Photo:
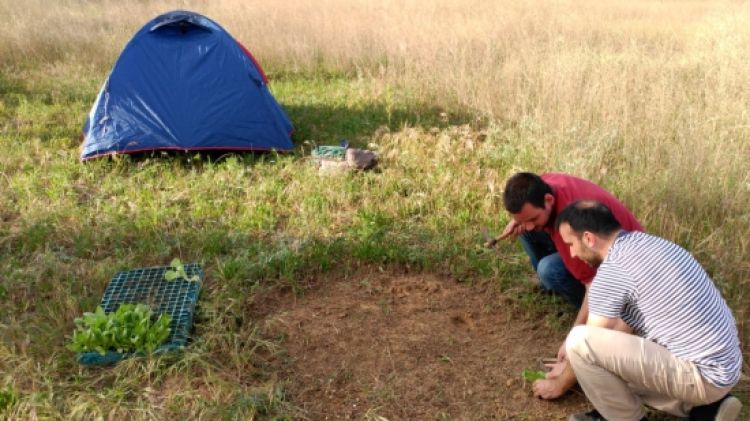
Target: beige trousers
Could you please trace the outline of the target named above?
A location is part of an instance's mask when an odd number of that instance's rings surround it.
[[[610,421],[639,421],[644,415],[643,404],[680,417],[686,417],[693,406],[702,405],[717,401],[732,389],[715,387],[702,377],[694,364],[676,357],[665,348],[653,342],[634,335],[609,329],[582,325],[573,328],[566,340],[567,356],[579,382],[587,397],[603,417]]]

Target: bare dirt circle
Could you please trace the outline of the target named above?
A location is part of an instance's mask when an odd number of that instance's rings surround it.
[[[554,356],[566,333],[552,331],[540,321],[522,314],[507,295],[494,288],[468,284],[430,274],[397,274],[370,271],[319,281],[301,296],[272,294],[256,301],[262,309],[258,316],[276,333],[283,335],[286,354],[280,363],[279,372],[286,384],[287,399],[300,408],[306,417],[313,420],[346,420],[363,419],[386,420],[471,420],[490,419],[513,420],[566,420],[571,413],[590,409],[582,392],[574,390],[559,400],[550,402],[533,398],[529,384],[520,377],[523,369],[539,369],[539,358]]]

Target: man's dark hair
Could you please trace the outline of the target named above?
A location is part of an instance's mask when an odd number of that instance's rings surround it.
[[[538,208],[545,208],[544,198],[547,193],[552,194],[552,188],[537,175],[533,173],[525,172],[521,172],[514,175],[507,180],[503,196],[504,205],[507,211],[513,214],[520,212],[526,202]]]
[[[588,231],[598,235],[607,236],[621,229],[621,226],[609,208],[603,204],[599,202],[591,200],[581,200],[568,205],[557,217],[555,223],[555,230],[558,230],[562,223],[568,223],[573,231],[578,234]]]

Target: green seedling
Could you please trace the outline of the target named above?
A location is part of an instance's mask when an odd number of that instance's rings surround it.
[[[75,320],[76,328],[68,348],[75,352],[97,352],[103,355],[108,351],[114,351],[122,353],[142,352],[151,353],[169,337],[171,317],[165,313],[161,314],[156,321],[152,321],[154,315],[148,306],[141,304],[122,304],[115,312],[105,313],[102,307],[98,306],[94,313],[86,312],[82,317]]]
[[[547,377],[546,376],[545,372],[541,371],[529,370],[524,370],[522,371],[521,375],[523,379],[529,382],[533,382],[537,380],[545,379]]]
[[[174,258],[170,264],[170,268],[164,274],[164,280],[169,281],[180,279],[184,279],[188,281],[194,282],[198,282],[201,278],[197,275],[193,275],[189,277],[186,272],[183,264],[179,258]]]

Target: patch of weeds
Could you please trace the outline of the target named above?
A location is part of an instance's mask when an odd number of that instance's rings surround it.
[[[17,237],[21,240],[21,248],[27,253],[43,249],[48,242],[48,240],[55,230],[54,222],[46,221],[40,221],[33,223],[27,227],[24,234]]]
[[[277,218],[273,207],[265,203],[257,203],[252,210],[252,211],[241,214],[235,222],[238,229],[243,230],[253,230],[262,231],[271,229],[277,224]]]
[[[517,297],[516,303],[527,317],[535,318],[535,316],[539,316],[542,311],[541,307],[539,303],[542,294],[537,291],[526,289],[518,292]]]
[[[347,243],[344,239],[338,238],[326,241],[315,239],[286,239],[275,242],[263,240],[241,244],[241,253],[236,252],[230,257],[216,259],[218,276],[225,281],[250,288],[261,283],[276,282],[280,281],[297,291],[300,278],[314,272],[324,272],[345,261],[349,253]]]
[[[466,262],[466,268],[484,277],[492,276],[497,270],[497,265],[503,265],[504,263],[497,261],[492,254],[487,252],[481,245],[477,245],[475,248],[466,250],[465,254]]]
[[[239,257],[223,260],[217,259],[217,271],[220,278],[225,281],[241,280],[245,281],[249,280],[251,274],[253,269],[252,264],[247,257]]]
[[[93,231],[87,230],[83,230],[74,234],[73,239],[73,255],[77,257],[89,257],[94,249],[96,249],[95,245],[96,243],[96,235]]]
[[[345,256],[348,251],[348,247],[345,240],[341,238],[337,238],[328,241],[312,240],[307,242],[304,250],[307,266],[313,267],[319,271],[324,272],[342,264],[341,256]]]
[[[393,222],[392,218],[379,211],[362,210],[357,213],[357,222],[351,229],[352,240],[353,246],[352,253],[354,257],[365,261],[377,263],[383,263],[388,259],[389,255],[393,255],[393,249],[397,246],[391,242],[386,240],[386,236],[390,229]]]
[[[323,193],[313,192],[306,195],[302,200],[301,207],[303,212],[315,215],[319,218],[324,217],[327,213],[327,209],[329,205],[329,200]]]
[[[357,224],[352,228],[352,232],[357,239],[363,242],[374,241],[378,241],[382,240],[392,224],[392,218],[379,211],[375,211],[364,209],[357,212]]]
[[[17,392],[10,386],[0,390],[0,412],[4,411],[10,408],[18,401],[19,397]]]
[[[544,317],[545,326],[555,332],[563,332],[568,330],[573,324],[577,311],[571,306],[561,302],[559,306],[555,306],[552,311],[548,312]],[[561,301],[563,299],[557,298]]]
[[[231,236],[229,232],[222,230],[214,230],[207,232],[197,232],[192,235],[194,241],[197,247],[199,247],[204,257],[211,257],[229,254],[233,251],[236,245],[235,239]]]
[[[230,406],[225,410],[223,415],[225,419],[251,419],[259,415],[269,419],[280,420],[293,419],[288,415],[282,414],[289,408],[285,401],[286,397],[283,386],[278,384],[265,388],[260,388],[252,390],[248,393],[237,396]]]
[[[304,264],[303,256],[299,252],[299,250],[294,248],[294,245],[280,245],[277,249],[259,253],[256,257],[254,262],[256,271],[274,279],[278,279],[285,282],[296,291],[298,289],[297,280],[297,276]],[[259,279],[265,276],[258,276]]]

